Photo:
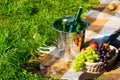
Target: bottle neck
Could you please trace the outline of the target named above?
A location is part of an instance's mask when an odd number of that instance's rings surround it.
[[[77,21],[81,19],[80,16],[81,18],[82,8],[79,8],[75,16],[75,19],[73,20]]]

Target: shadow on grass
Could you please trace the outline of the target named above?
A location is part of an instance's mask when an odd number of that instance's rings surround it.
[[[22,68],[28,71],[29,72],[33,73],[34,74],[39,74],[43,76],[45,76],[46,72],[47,74],[47,68],[49,67],[45,66],[44,67],[43,69],[40,69],[40,63],[33,62],[31,63],[26,63],[21,66],[21,68]]]

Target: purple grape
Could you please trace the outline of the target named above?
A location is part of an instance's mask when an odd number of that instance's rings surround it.
[[[103,45],[102,41],[100,44],[99,42],[99,48],[103,46]]]
[[[101,58],[102,57],[98,55],[98,59],[100,60]]]
[[[109,57],[110,59],[111,55],[109,53],[106,55],[108,59]]]
[[[107,60],[107,56],[105,54],[104,59],[105,60]]]
[[[101,47],[100,50],[103,51],[104,49],[105,48]]]
[[[97,54],[100,55],[100,53],[101,52],[97,51]]]
[[[107,54],[111,54],[108,50],[107,53]]]
[[[105,49],[108,51],[111,51],[110,48]]]
[[[98,55],[98,61],[105,63],[102,65],[104,66],[100,68],[103,70],[105,70],[108,66],[108,62],[106,62],[112,58],[112,56],[114,56],[114,54],[112,54],[112,53],[109,47],[107,48],[105,48],[105,47],[102,42],[98,44],[100,45],[95,49]]]
[[[101,56],[104,57],[106,55],[102,53]]]
[[[104,62],[104,68],[107,68],[108,63],[106,62]]]
[[[111,50],[107,51],[111,54]]]
[[[104,59],[102,58],[98,61],[103,62],[104,62]]]
[[[97,51],[101,52],[99,51],[101,51],[99,47]]]
[[[100,71],[104,71],[105,70],[104,66],[101,66],[100,69]]]
[[[103,51],[100,52],[103,54],[107,53],[103,50]]]

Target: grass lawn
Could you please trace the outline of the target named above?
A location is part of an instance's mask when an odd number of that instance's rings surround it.
[[[46,77],[41,76],[36,74],[32,74],[31,72],[28,72],[24,69],[20,67],[22,64],[26,63],[31,56],[30,52],[34,52],[39,46],[46,44],[50,44],[55,37],[56,33],[51,27],[52,22],[57,18],[65,16],[70,16],[68,15],[74,16],[75,13],[79,6],[82,6],[84,10],[82,16],[86,15],[87,12],[94,6],[100,2],[97,0],[0,0],[0,80],[53,80],[52,78]]]

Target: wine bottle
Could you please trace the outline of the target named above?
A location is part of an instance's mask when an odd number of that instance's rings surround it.
[[[81,6],[78,10],[77,15],[76,13],[75,19],[76,23],[77,23],[75,28],[75,32],[80,32],[82,29],[83,25],[82,24],[83,22],[81,16],[82,10]]]
[[[81,26],[80,21],[83,21],[81,20],[82,18],[81,19],[82,8],[80,7],[77,12],[74,18],[73,22],[70,23],[69,33],[70,32],[79,32],[81,30]]]
[[[59,22],[58,20],[57,28],[60,32],[61,31],[65,32],[65,27],[66,29],[65,25],[66,27],[66,22],[64,20],[60,20]]]
[[[65,32],[66,31],[65,26],[66,28],[66,23],[63,19],[62,21],[62,24],[63,30],[61,31]]]

